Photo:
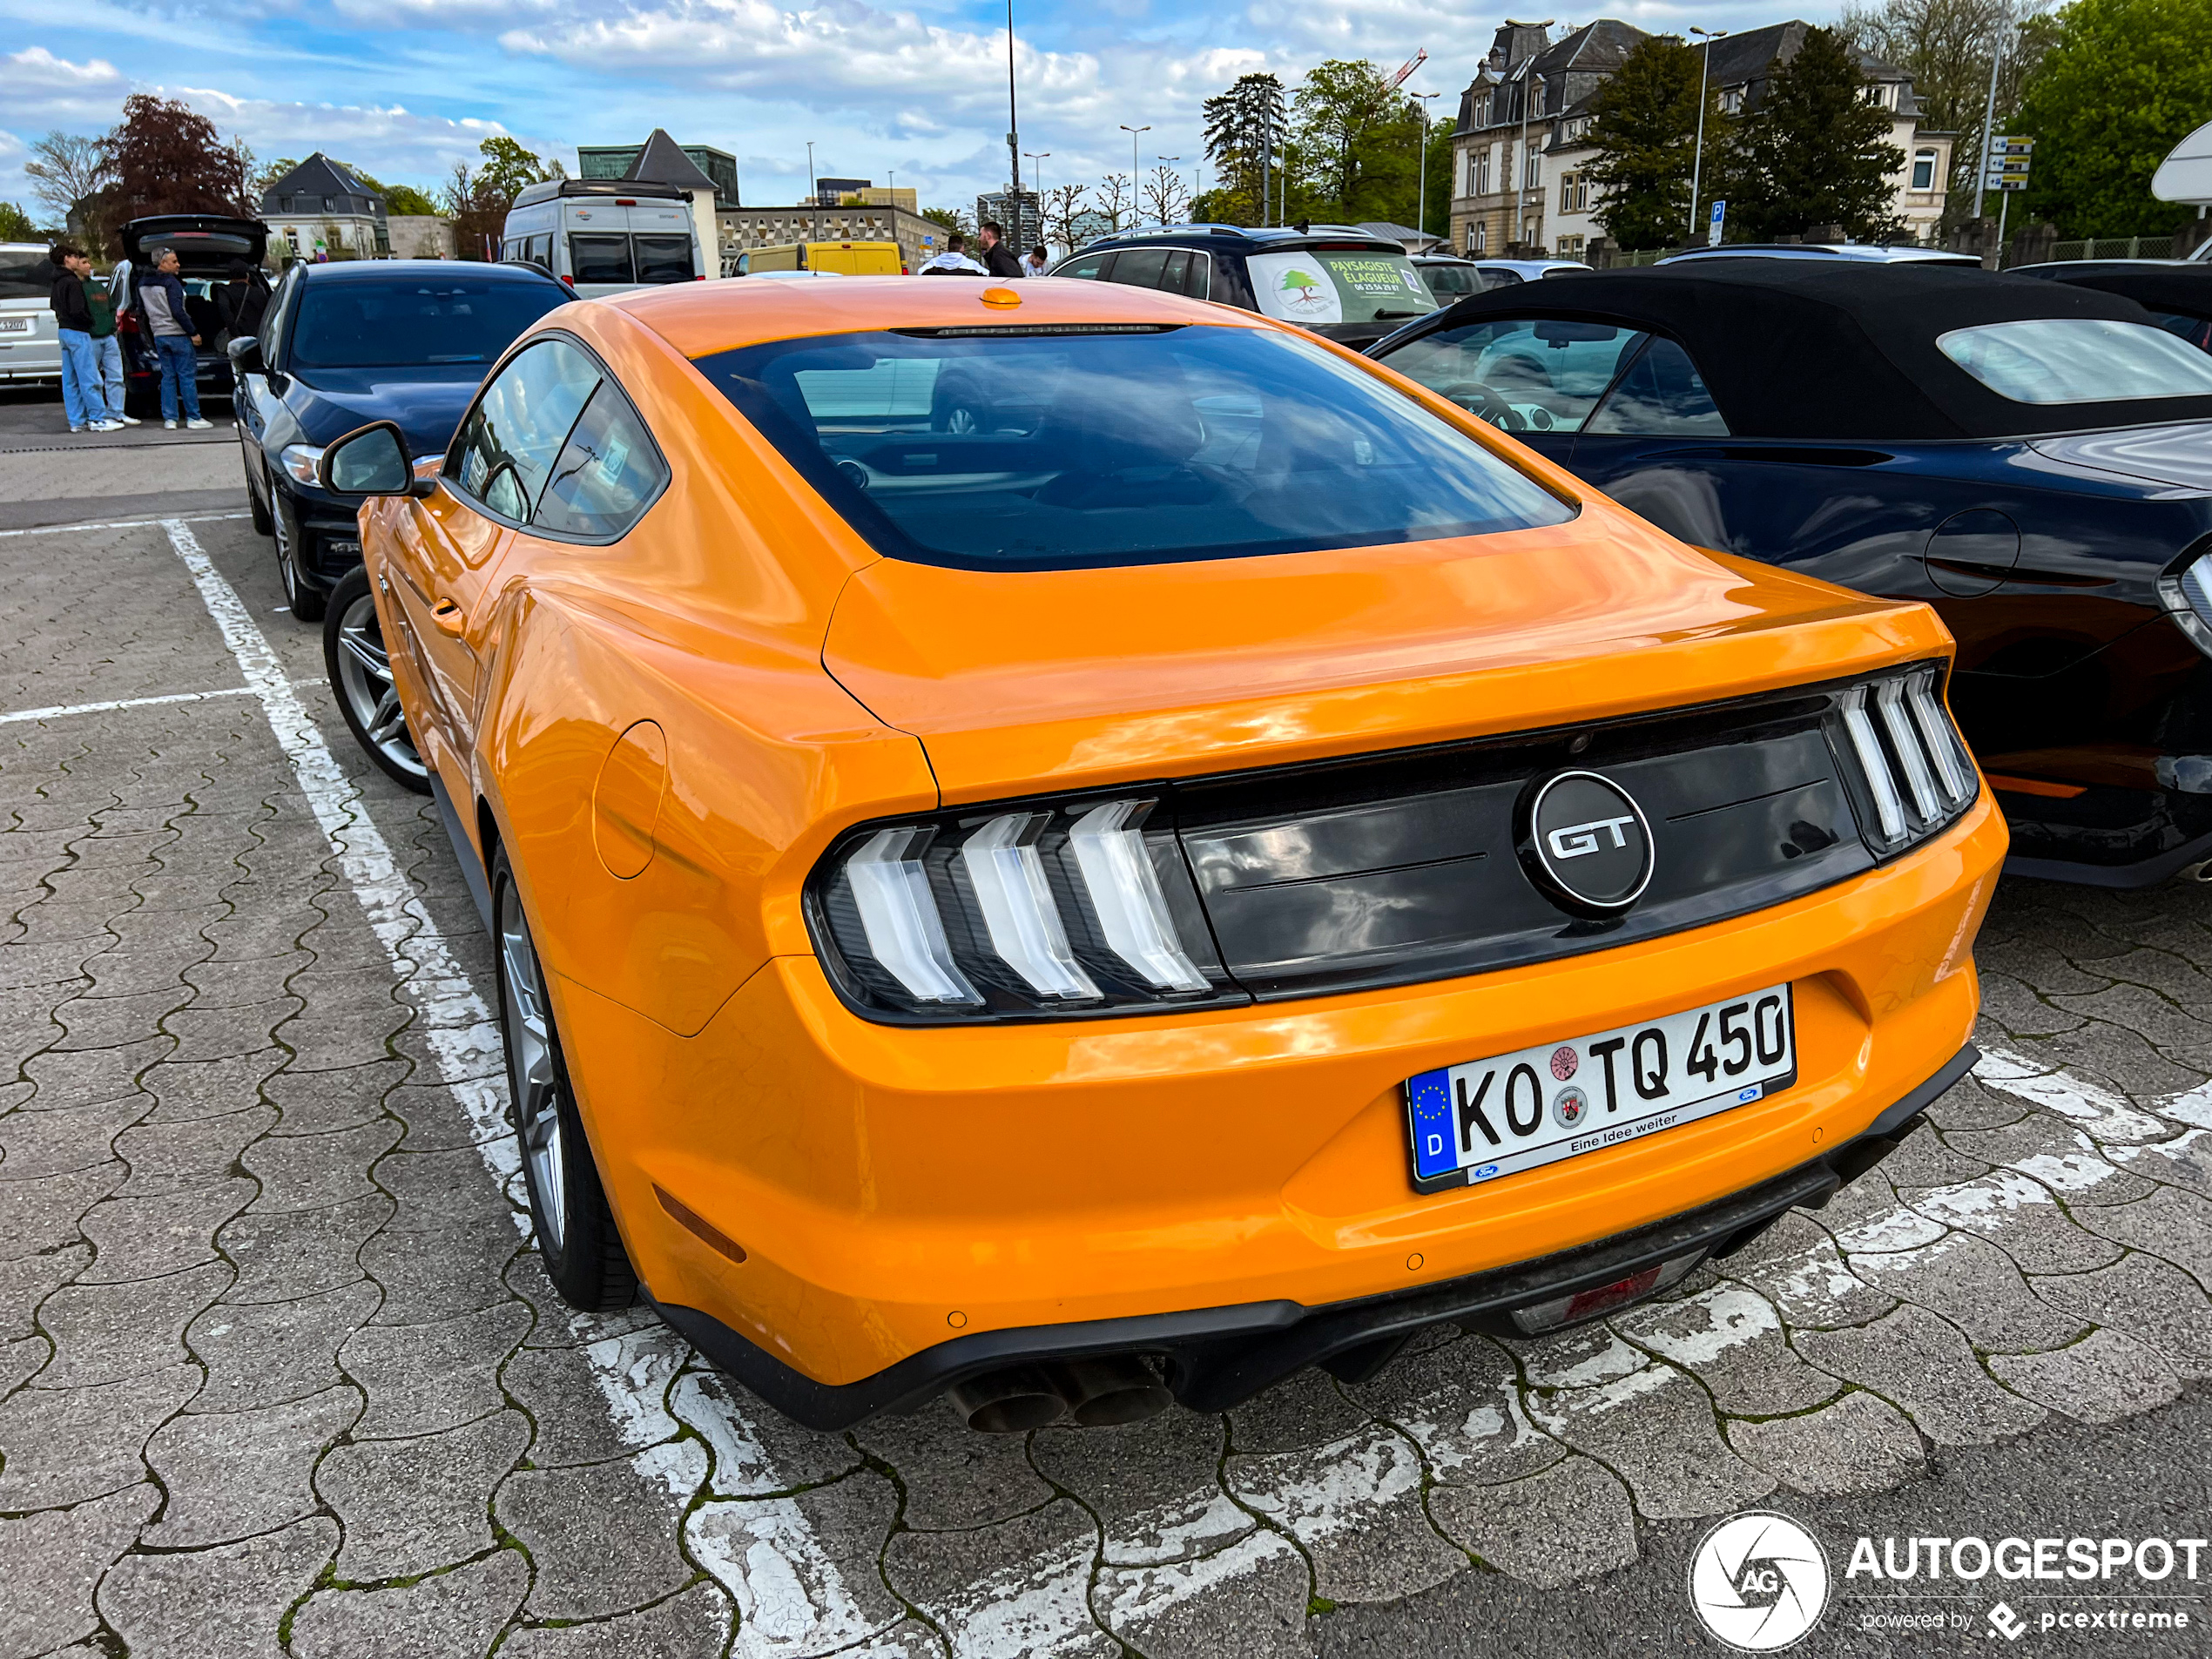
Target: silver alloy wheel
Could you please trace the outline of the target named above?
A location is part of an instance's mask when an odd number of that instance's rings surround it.
[[[338,661],[340,691],[368,743],[388,761],[413,777],[427,777],[427,768],[412,742],[382,637],[373,596],[365,590],[348,604],[341,619]],[[285,561],[288,594],[292,587],[289,560]]]
[[[957,435],[968,435],[979,432],[981,428],[981,421],[978,415],[966,406],[956,406],[947,414],[946,431]]]
[[[501,891],[500,956],[508,1011],[507,1031],[511,1088],[516,1091],[516,1119],[539,1211],[536,1218],[543,1247],[558,1253],[564,1242],[565,1209],[563,1139],[560,1116],[560,1093],[553,1062],[551,1033],[538,962],[516,890],[510,881]]]
[[[284,514],[280,509],[273,515],[275,542],[280,579],[289,607],[296,613],[299,590],[298,577],[293,557],[289,536]]]

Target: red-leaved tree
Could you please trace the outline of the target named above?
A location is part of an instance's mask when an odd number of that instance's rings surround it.
[[[242,145],[225,145],[212,123],[184,103],[139,93],[125,99],[122,122],[102,140],[110,172],[121,199],[120,219],[180,212],[253,213],[257,211],[247,187],[252,158]]]

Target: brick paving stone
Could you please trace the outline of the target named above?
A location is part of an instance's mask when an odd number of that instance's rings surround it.
[[[529,1318],[526,1310],[510,1300],[481,1311],[424,1325],[367,1325],[350,1335],[338,1353],[341,1367],[368,1390],[370,1406],[354,1431],[360,1439],[415,1436],[452,1427],[499,1410],[506,1402],[496,1377],[500,1363],[519,1341]]]
[[[1439,1487],[1430,1494],[1430,1510],[1441,1533],[1493,1568],[1541,1588],[1554,1587],[1599,1575],[1633,1562],[1639,1557],[1634,1516],[1628,1491],[1619,1479],[1588,1457],[1575,1456],[1536,1474],[1504,1484]]]
[[[511,1225],[509,1205],[486,1179],[483,1161],[473,1147],[437,1152],[395,1152],[383,1158],[375,1170],[379,1184],[397,1199],[399,1206],[391,1224],[394,1231],[421,1231],[468,1224],[491,1231]]]
[[[165,1061],[147,1067],[140,1082],[145,1089],[154,1096],[158,1104],[150,1122],[166,1123],[229,1115],[258,1103],[264,1080],[282,1067],[287,1056],[282,1049],[271,1047],[231,1059],[186,1062]]]
[[[2114,1421],[2162,1405],[2181,1393],[2181,1379],[2154,1350],[2116,1330],[2100,1329],[2071,1346],[2044,1353],[1990,1356],[1990,1369],[2009,1389],[2078,1420],[2097,1423]]]
[[[57,1286],[68,1282],[91,1260],[91,1246],[81,1243],[14,1260],[0,1259],[0,1339],[15,1340],[30,1337],[34,1331],[33,1312]]]
[[[493,1491],[529,1447],[530,1423],[521,1413],[508,1410],[441,1433],[395,1440],[358,1440],[332,1448],[315,1474],[316,1487],[345,1526],[345,1540],[335,1569],[342,1580],[365,1581],[417,1575],[466,1559],[492,1547],[489,1507]]]
[[[380,1299],[376,1287],[364,1279],[307,1298],[269,1304],[219,1303],[202,1312],[186,1329],[185,1342],[206,1368],[206,1381],[189,1407],[196,1412],[230,1413],[246,1411],[320,1392],[341,1380],[335,1356],[347,1338],[374,1313]]]
[[[267,1131],[275,1121],[275,1109],[256,1101],[230,1114],[204,1118],[136,1123],[116,1136],[116,1151],[131,1167],[130,1179],[115,1195],[123,1198],[160,1196],[215,1184],[231,1176],[245,1147]],[[138,1096],[145,1109],[153,1107],[152,1096]]]
[[[1610,1322],[1627,1339],[1694,1374],[1710,1391],[1723,1413],[1765,1416],[1803,1411],[1833,1397],[1842,1386],[1833,1378],[1811,1367],[1787,1345],[1779,1313],[1764,1297],[1742,1285],[1725,1280],[1695,1295],[1631,1312]]]
[[[347,1383],[313,1395],[239,1413],[185,1413],[172,1419],[154,1435],[145,1454],[169,1494],[161,1520],[144,1534],[142,1542],[158,1548],[193,1548],[268,1532],[314,1512],[320,1507],[311,1485],[314,1467],[326,1447],[350,1426],[362,1409],[360,1392]]]
[[[1946,1225],[1982,1237],[2009,1258],[2024,1274],[2045,1274],[2087,1271],[2108,1264],[2121,1255],[2120,1246],[2084,1229],[2060,1205],[2055,1193],[2047,1185],[2017,1170],[2000,1169],[1966,1183],[1925,1190],[1912,1189],[1902,1194],[1917,1211]]]
[[[1231,1448],[1241,1454],[1262,1454],[1313,1447],[1341,1440],[1370,1421],[1368,1413],[1340,1391],[1332,1377],[1316,1367],[1297,1373],[1228,1413]]]
[[[98,1588],[98,1608],[122,1638],[132,1659],[280,1659],[279,1627],[285,1613],[304,1595],[332,1556],[338,1541],[338,1527],[320,1515],[297,1522],[280,1532],[202,1550],[125,1556],[108,1572]]]
[[[1103,1533],[1102,1560],[1109,1563],[1143,1566],[1214,1554],[1253,1528],[1256,1521],[1224,1491],[1217,1474],[1225,1447],[1224,1426],[1219,1418],[1172,1408],[1144,1421],[1111,1429],[1057,1426],[1040,1430],[1031,1438],[1030,1460],[1048,1479],[1081,1501],[1100,1521]]]
[[[2195,1281],[2169,1263],[2136,1251],[2106,1268],[2091,1272],[2037,1279],[2033,1285],[2040,1297],[2082,1317],[2122,1331],[2157,1352],[2183,1379],[2212,1378],[2212,1306]]]
[[[287,995],[250,1005],[227,1008],[205,1008],[196,1004],[169,1015],[163,1027],[179,1039],[175,1058],[182,1063],[243,1057],[269,1046],[280,1028],[306,1006],[300,997]]]
[[[401,1149],[411,1152],[443,1150],[475,1144],[506,1135],[503,1082],[488,1079],[462,1083],[461,1089],[476,1097],[480,1109],[475,1113],[463,1109],[453,1087],[410,1082],[391,1089],[384,1098],[384,1109],[407,1126]]]
[[[273,1073],[263,1082],[262,1091],[279,1108],[280,1120],[275,1133],[284,1136],[316,1134],[352,1128],[382,1116],[391,1096],[409,1069],[405,1062],[388,1059],[360,1067],[325,1071],[284,1070]]]
[[[80,1239],[79,1219],[97,1203],[120,1186],[128,1175],[127,1165],[111,1159],[87,1169],[20,1181],[0,1182],[0,1260],[14,1260],[69,1246]]]
[[[82,967],[95,995],[126,995],[173,986],[192,988],[186,971],[203,962],[214,948],[212,943],[203,939],[191,939],[158,947],[132,949],[118,946],[86,957]]]
[[[300,1659],[481,1659],[519,1606],[529,1583],[529,1566],[519,1552],[504,1548],[485,1558],[399,1588],[366,1590],[323,1589],[300,1608],[292,1625],[291,1653]],[[686,1649],[686,1654],[715,1652],[715,1649]]]
[[[1055,1659],[1118,1659],[1122,1645],[1097,1626],[1087,1602],[1097,1541],[1095,1524],[1079,1505],[1062,1498],[1042,1508],[977,1529],[928,1533],[904,1531],[894,1534],[883,1555],[884,1572],[892,1587],[948,1636],[956,1654],[1052,1654]]]
[[[728,1601],[713,1585],[702,1583],[654,1606],[603,1621],[552,1629],[540,1628],[521,1629],[500,1649],[503,1659],[687,1659],[721,1653],[729,1642],[732,1620]]]
[[[1925,1460],[1919,1433],[1892,1404],[1857,1388],[1829,1405],[1811,1412],[1757,1421],[1730,1420],[1725,1426],[1727,1440],[1737,1454],[1794,1491],[1812,1494],[1871,1493],[1889,1489],[1912,1474]]]
[[[530,1460],[541,1467],[602,1461],[632,1453],[675,1435],[680,1426],[664,1406],[666,1393],[689,1349],[682,1339],[664,1325],[608,1338],[576,1348],[516,1350],[500,1373],[507,1390],[538,1425]]]
[[[510,1301],[513,1296],[501,1275],[525,1244],[510,1222],[496,1225],[467,1224],[422,1231],[379,1231],[361,1244],[358,1262],[384,1290],[384,1303],[379,1319],[390,1324],[424,1324],[475,1312]]]
[[[0,1339],[0,1399],[11,1393],[44,1365],[52,1353],[52,1345],[43,1335],[32,1334],[11,1340]]]
[[[157,1278],[216,1258],[214,1239],[219,1228],[255,1200],[254,1183],[239,1177],[206,1187],[196,1187],[145,1198],[109,1197],[87,1211],[78,1222],[79,1231],[96,1247],[96,1259],[78,1276],[81,1285]]]
[[[1939,1445],[1983,1444],[2033,1427],[2046,1415],[2044,1409],[2004,1390],[1991,1379],[1959,1331],[1927,1310],[1908,1305],[1864,1329],[1798,1332],[1795,1345],[1817,1366],[1852,1379],[1904,1409],[1925,1435]]]
[[[151,1096],[133,1093],[113,1100],[45,1111],[14,1111],[0,1116],[0,1182],[17,1182],[77,1172],[103,1165],[117,1156],[116,1139],[153,1105]]]
[[[2175,1189],[2164,1188],[2134,1203],[2115,1206],[2083,1206],[2079,1214],[2081,1225],[2095,1234],[2168,1262],[2191,1274],[2202,1286],[2212,1288],[2212,1201]]]
[[[319,1294],[359,1280],[363,1276],[359,1257],[362,1244],[388,1220],[395,1206],[389,1197],[380,1192],[321,1210],[266,1213],[250,1209],[227,1224],[218,1238],[219,1248],[239,1267],[239,1280],[230,1298],[243,1302],[292,1300]]]
[[[1948,1140],[1954,1131],[1986,1130],[2019,1123],[2029,1116],[2033,1109],[2024,1100],[1994,1090],[1969,1076],[1930,1104],[1925,1116]]]
[[[1306,1619],[1312,1580],[1307,1565],[1288,1541],[1277,1533],[1252,1533],[1216,1554],[1176,1561],[1103,1568],[1092,1594],[1097,1622],[1151,1659],[1214,1659],[1231,1654],[1241,1659],[1306,1659],[1313,1652]]]
[[[509,1208],[508,1234],[516,1241],[502,1277],[507,1287],[532,1310],[536,1321],[523,1345],[533,1347],[575,1346],[631,1331],[655,1327],[663,1322],[644,1297],[626,1309],[590,1314],[579,1313],[561,1299],[545,1276],[542,1258],[529,1241],[527,1212],[522,1208]],[[444,1236],[425,1234],[424,1238]]]
[[[1347,1390],[1367,1409],[1406,1433],[1420,1449],[1433,1478],[1440,1483],[1489,1483],[1515,1480],[1555,1464],[1569,1454],[1567,1447],[1534,1426],[1522,1406],[1514,1359],[1487,1337],[1469,1336],[1453,1343],[1398,1359],[1368,1384]]]
[[[0,1512],[19,1512],[68,1507],[143,1481],[148,1477],[143,1453],[156,1428],[186,1400],[199,1383],[197,1367],[186,1365],[110,1383],[76,1388],[21,1387],[0,1403]]]
[[[1423,1506],[1423,1473],[1419,1453],[1406,1439],[1384,1424],[1371,1424],[1338,1442],[1257,1456],[1231,1456],[1223,1477],[1236,1497],[1294,1538],[1312,1565],[1317,1595],[1336,1601],[1394,1600],[1440,1583],[1464,1564],[1461,1553],[1446,1542],[1429,1524]]]
[[[91,1633],[98,1624],[93,1596],[101,1575],[125,1550],[160,1501],[158,1489],[149,1483],[133,1486],[66,1511],[0,1520],[0,1659],[31,1659]]]
[[[55,1005],[51,1018],[63,1028],[63,1035],[53,1041],[54,1052],[113,1048],[130,1042],[192,1002],[193,994],[188,987],[179,984],[133,995],[110,997],[82,995]]]
[[[1851,1273],[1833,1238],[1808,1216],[1793,1212],[1782,1217],[1754,1245],[1726,1264],[1730,1277],[1746,1283],[1770,1299],[1791,1329],[1843,1327],[1865,1324],[1879,1318],[1896,1305],[1895,1299]]]
[[[700,1434],[713,1458],[708,1490],[720,1497],[763,1496],[837,1480],[861,1465],[861,1455],[842,1436],[807,1429],[786,1419],[718,1372],[694,1370],[681,1375],[669,1393],[670,1409],[676,1417]]]
[[[291,952],[241,961],[198,961],[182,970],[181,977],[195,992],[194,1006],[202,1008],[233,1008],[294,996],[305,1001],[306,990],[290,982],[315,961],[312,953],[296,948]]]
[[[1527,1402],[1531,1420],[1551,1434],[1604,1462],[1629,1485],[1638,1512],[1648,1518],[1692,1519],[1745,1507],[1772,1490],[1773,1478],[1733,1455],[1721,1437],[1711,1396],[1687,1374],[1669,1366],[1655,1365],[1595,1386],[1563,1390]]]
[[[594,1619],[631,1609],[666,1596],[691,1579],[692,1570],[678,1548],[677,1527],[686,1503],[706,1474],[707,1453],[697,1441],[681,1440],[659,1445],[629,1460],[580,1468],[518,1472],[506,1478],[494,1502],[498,1519],[528,1549],[536,1568],[529,1602],[530,1614],[539,1619]]]
[[[296,1135],[265,1137],[246,1149],[240,1161],[260,1184],[254,1208],[258,1213],[320,1209],[366,1197],[379,1190],[372,1175],[372,1164],[399,1139],[401,1125],[386,1117],[353,1128],[310,1136]]]
[[[185,1327],[200,1311],[220,1298],[234,1277],[228,1264],[215,1262],[159,1279],[104,1285],[66,1285],[52,1291],[40,1306],[39,1321],[56,1345],[55,1356],[38,1379],[42,1386],[60,1388],[84,1386],[165,1369],[189,1359],[181,1339]]]
[[[941,1399],[908,1416],[885,1415],[860,1425],[852,1432],[857,1443],[898,1470],[906,1487],[905,1524],[919,1532],[969,1529],[1041,1507],[1054,1497],[1050,1487],[1029,1464],[1022,1435],[980,1433],[969,1429],[948,1400]]]
[[[2073,1341],[2083,1333],[2087,1323],[2036,1298],[2013,1261],[1988,1241],[1964,1232],[1951,1231],[1929,1245],[1897,1254],[1854,1254],[1849,1258],[1851,1271],[1879,1290],[1935,1313],[1960,1330],[1979,1347],[2011,1352],[2052,1347]]]
[[[877,1563],[898,1512],[899,1495],[890,1482],[867,1470],[792,1497],[706,1502],[687,1516],[684,1535],[692,1558],[727,1590],[739,1614],[743,1651],[760,1655],[827,1654],[894,1628],[907,1610],[886,1586]]]

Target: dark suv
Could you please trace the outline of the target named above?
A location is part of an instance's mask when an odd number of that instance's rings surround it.
[[[1101,237],[1050,269],[1047,275],[1107,280],[1176,292],[1291,321],[1357,350],[1364,348],[1403,324],[1436,310],[1436,300],[1399,244],[1350,226],[1303,224],[1258,229],[1211,223],[1140,228]]]

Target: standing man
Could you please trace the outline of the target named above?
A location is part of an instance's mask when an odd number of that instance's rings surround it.
[[[1033,247],[1026,261],[1026,274],[1032,276],[1042,276],[1045,272],[1049,260],[1049,253],[1046,245],[1041,243]]]
[[[91,270],[89,258],[72,244],[58,243],[50,248],[50,261],[57,272],[50,303],[56,317],[62,354],[64,402],[71,432],[119,430],[121,422],[110,420],[101,387],[91,335],[93,319],[88,302],[84,279]]]
[[[1002,228],[996,220],[986,220],[981,224],[979,235],[984,267],[988,274],[1002,279],[1020,278],[1025,274],[1022,261],[1014,250],[1004,244]]]
[[[181,266],[175,249],[165,246],[154,249],[155,273],[138,279],[139,306],[149,327],[160,366],[160,390],[165,428],[178,428],[180,401],[186,428],[206,429],[213,424],[201,417],[197,389],[197,348],[201,340],[192,329],[185,290],[179,273]]]
[[[948,236],[946,251],[935,256],[919,267],[918,275],[988,275],[986,267],[968,256],[965,251],[965,235],[959,232],[953,232]]]
[[[83,284],[92,320],[91,344],[108,419],[125,427],[140,423],[126,412],[125,371],[116,323],[115,307],[108,282],[91,273],[88,258]]]

